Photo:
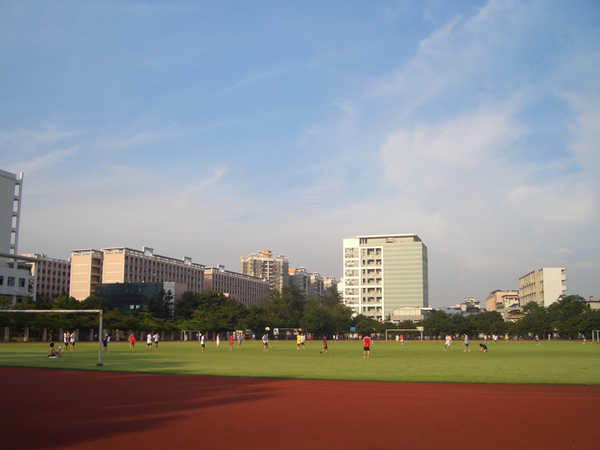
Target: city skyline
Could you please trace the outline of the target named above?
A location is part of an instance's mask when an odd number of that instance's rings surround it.
[[[149,246],[174,257],[191,256],[196,263],[239,271],[241,257],[265,249],[285,255],[291,266],[341,278],[343,272],[343,238],[350,236],[415,233],[423,239],[429,252],[429,301],[432,306],[450,306],[471,296],[484,303],[489,291],[518,289],[520,276],[545,267],[566,267],[566,293],[598,298],[600,159],[600,6],[592,2],[540,1],[378,2],[230,3],[141,1],[78,3],[64,1],[31,3],[8,1],[0,5],[0,96],[0,170],[24,174],[18,253],[39,253],[65,260],[73,249]]]

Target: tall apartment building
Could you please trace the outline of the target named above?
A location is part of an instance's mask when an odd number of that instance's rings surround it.
[[[36,299],[43,298],[52,300],[63,294],[70,295],[70,287],[71,261],[49,258],[44,254],[22,254],[21,256],[33,258],[36,260],[28,264],[31,276],[35,277],[37,286],[36,295]]]
[[[520,305],[524,306],[528,303],[533,301],[543,306],[547,307],[558,300],[568,288],[562,284],[567,278],[566,273],[567,268],[544,268],[531,272],[519,278],[519,295]]]
[[[24,261],[29,261],[29,258],[18,256],[18,245],[23,182],[23,173],[15,174],[0,170],[0,296],[9,298],[14,303],[18,297],[29,296],[34,290],[35,279],[31,275],[27,266]]]
[[[381,320],[396,309],[406,307],[421,308],[429,306],[428,283],[428,263],[427,248],[416,234],[394,234],[387,235],[359,236],[343,240],[344,276],[344,303],[355,310],[355,312]]]
[[[289,286],[296,286],[303,295],[310,295],[311,279],[311,274],[303,267],[298,268],[292,268],[288,270],[289,278]]]
[[[232,298],[248,307],[254,305],[259,305],[263,299],[267,298],[269,293],[270,288],[269,284],[266,280],[252,276],[225,270],[224,266],[221,265],[216,268],[205,268],[204,273],[204,289],[222,293]]]
[[[186,291],[198,293],[203,292],[204,274],[204,265],[193,263],[191,257],[185,257],[181,260],[163,256],[155,255],[152,248],[144,247],[142,251],[123,247],[116,247],[99,250],[71,250],[71,295],[78,300],[83,300],[91,295],[95,295],[95,286],[100,283],[104,284],[117,283],[136,283],[149,282],[158,283],[171,282],[184,284]]]
[[[289,283],[289,261],[282,255],[275,257],[270,250],[263,250],[256,253],[241,258],[241,272],[244,274],[266,279],[271,288],[281,291],[283,287],[287,287]]]

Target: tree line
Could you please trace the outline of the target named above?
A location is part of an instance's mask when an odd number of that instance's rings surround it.
[[[274,290],[257,305],[247,307],[224,294],[210,291],[199,293],[186,292],[179,300],[174,302],[170,291],[164,291],[145,308],[138,310],[123,310],[114,307],[104,299],[92,296],[80,302],[64,294],[53,301],[24,299],[15,305],[12,309],[47,310],[103,309],[103,327],[109,330],[158,331],[170,331],[191,330],[220,333],[236,330],[252,330],[258,334],[266,328],[285,328],[300,329],[318,336],[353,331],[362,336],[368,334],[383,335],[386,329],[416,329],[422,326],[426,337],[441,337],[447,334],[477,337],[484,334],[489,335],[533,336],[538,335],[542,337],[552,334],[562,338],[577,338],[583,335],[590,337],[593,330],[600,330],[600,310],[591,310],[584,299],[577,295],[564,297],[547,308],[531,302],[523,308],[523,318],[517,322],[505,322],[499,312],[493,311],[470,315],[450,315],[440,311],[433,313],[426,319],[416,324],[409,320],[398,323],[391,322],[389,314],[383,322],[362,315],[355,315],[352,309],[344,305],[341,297],[335,288],[327,290],[323,295],[303,295],[295,285],[278,291]],[[36,329],[84,329],[97,327],[97,316],[81,314],[72,315],[50,314],[29,315],[0,314],[0,326],[17,328],[30,327]]]

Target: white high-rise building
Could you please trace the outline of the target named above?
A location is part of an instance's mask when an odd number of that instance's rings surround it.
[[[343,240],[344,252],[344,283],[343,295],[345,304],[354,309],[356,313],[382,320],[388,315],[392,315],[395,309],[405,307],[424,308],[429,306],[428,283],[428,263],[427,248],[416,234],[394,234],[389,235],[359,236]]]
[[[562,284],[567,278],[566,273],[567,268],[544,268],[531,272],[519,279],[519,294],[520,306],[523,307],[528,303],[534,301],[543,306],[547,307],[558,300],[568,288]]]
[[[0,170],[0,297],[7,298],[13,302],[19,297],[33,295],[34,285],[34,280],[24,262],[35,260],[18,256],[18,245],[23,178],[23,172],[18,176],[14,174]]]

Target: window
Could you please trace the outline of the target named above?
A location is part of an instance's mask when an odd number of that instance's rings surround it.
[[[10,286],[15,286],[15,278],[13,277],[8,277],[7,281],[7,285]]]
[[[4,285],[4,276],[0,276],[0,286]]]
[[[26,280],[23,278],[19,278],[19,286],[20,288],[24,288],[25,286]]]

